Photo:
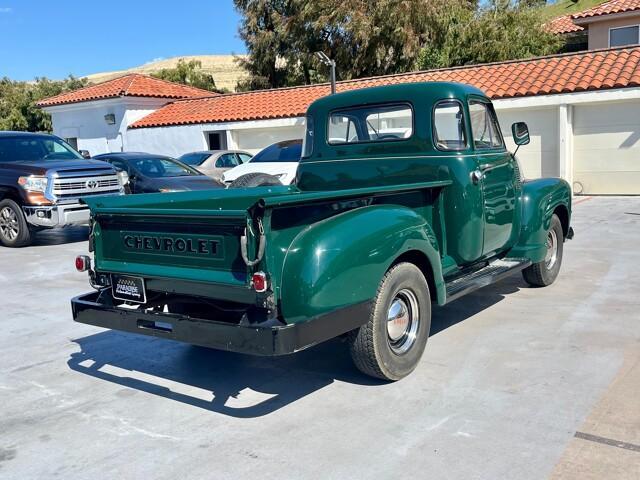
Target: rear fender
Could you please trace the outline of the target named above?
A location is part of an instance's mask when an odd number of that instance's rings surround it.
[[[375,205],[355,209],[329,218],[309,226],[297,235],[287,251],[283,266],[281,296],[281,311],[286,323],[296,323],[344,307],[372,300],[384,274],[399,256],[410,251],[417,251],[426,256],[432,269],[433,282],[438,298],[444,299],[444,292],[441,267],[436,238],[427,220],[409,208],[397,205]]]
[[[563,210],[566,217],[561,219],[567,223],[563,226],[567,235],[570,222],[571,210],[571,192],[569,184],[564,180],[557,178],[545,178],[522,182],[521,210],[521,229],[518,242],[507,255],[514,257],[528,258],[535,263],[542,261],[545,257],[546,249],[545,243],[551,220],[555,211],[559,209]]]

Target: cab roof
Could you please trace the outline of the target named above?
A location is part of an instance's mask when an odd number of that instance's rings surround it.
[[[434,102],[443,99],[457,99],[464,101],[471,95],[488,99],[483,91],[470,85],[452,82],[416,82],[365,88],[338,93],[323,97],[315,101],[309,106],[308,113],[312,114],[351,106],[406,101],[414,104]]]

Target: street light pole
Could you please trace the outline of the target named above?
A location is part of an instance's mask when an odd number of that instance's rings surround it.
[[[330,62],[331,74],[330,72],[331,89],[331,93],[334,94],[336,93],[336,64],[334,60],[331,60]]]
[[[336,65],[335,60],[331,59],[323,52],[318,51],[320,52],[316,52],[316,55],[323,64],[329,66],[330,68],[331,95],[336,93]]]

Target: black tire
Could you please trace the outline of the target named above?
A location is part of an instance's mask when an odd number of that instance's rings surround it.
[[[535,287],[542,287],[550,285],[554,282],[559,273],[562,261],[563,253],[564,235],[562,225],[558,216],[554,214],[551,220],[546,242],[548,249],[547,255],[545,259],[526,268],[522,273],[523,277],[528,284]]]
[[[228,188],[243,188],[265,186],[277,186],[282,184],[277,177],[267,174],[258,172],[254,172],[243,175],[239,177],[230,184]]]
[[[0,243],[7,247],[23,247],[31,244],[32,238],[32,232],[21,208],[15,201],[8,199],[0,201]]]
[[[385,275],[380,283],[368,322],[350,334],[350,350],[353,361],[360,371],[370,376],[389,381],[397,381],[411,373],[416,367],[425,349],[429,334],[431,321],[431,302],[428,284],[420,269],[410,263],[399,263],[391,268]],[[405,316],[400,314],[403,304],[407,308]],[[396,334],[400,334],[403,327],[402,335],[396,335],[392,339],[392,328]],[[395,321],[389,320],[396,309]]]

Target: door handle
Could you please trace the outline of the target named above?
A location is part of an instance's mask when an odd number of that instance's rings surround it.
[[[481,181],[484,175],[483,175],[482,171],[478,170],[475,170],[470,173],[470,177],[473,184],[476,185]]]
[[[511,163],[508,161],[504,161],[500,163],[490,163],[482,164],[478,167],[482,172],[486,172],[499,168],[504,167],[509,165]]]

